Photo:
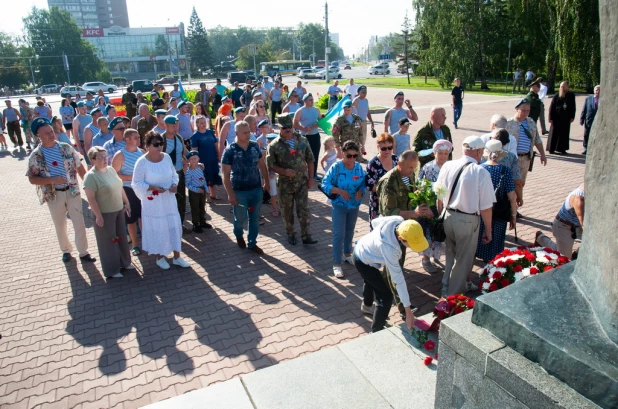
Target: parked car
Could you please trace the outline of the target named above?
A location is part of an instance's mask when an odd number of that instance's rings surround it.
[[[230,84],[234,84],[234,82],[245,83],[246,83],[248,78],[249,79],[254,80],[255,78],[253,74],[253,71],[236,71],[232,72],[227,73],[227,79]]]
[[[345,70],[351,70],[351,65],[349,64],[345,64],[344,69]]]
[[[368,73],[371,75],[379,75],[390,74],[390,71],[388,67],[384,67],[383,65],[376,65],[374,66],[373,66],[368,69]]]
[[[408,68],[404,65],[399,65],[397,68],[397,72],[401,74],[405,74],[407,73],[409,68]]]
[[[337,68],[330,68],[328,72],[329,72],[329,78],[334,79],[338,79],[342,78],[342,76]],[[327,78],[326,77],[326,70],[321,70],[316,73],[316,78],[323,79]]]
[[[58,92],[59,86],[56,84],[48,84],[40,87],[35,90],[36,94],[47,94],[54,93]]]
[[[175,84],[179,81],[173,76],[164,76],[155,83],[158,85],[166,85]]]
[[[82,85],[83,89],[87,91],[91,91],[96,93],[99,89],[101,89],[105,92],[107,92],[111,93],[117,90],[117,88],[115,85],[103,83],[104,82],[87,82]]]
[[[135,92],[148,92],[153,90],[154,84],[149,80],[134,80],[136,81],[132,81],[132,85],[134,93]]]
[[[376,64],[377,65],[385,68],[389,68],[389,62],[383,62]]]
[[[306,79],[309,78],[315,78],[315,74],[316,72],[314,69],[310,68],[303,68],[298,75],[298,78]]]
[[[62,98],[66,98],[66,96],[70,95],[74,97],[78,94],[85,97],[86,91],[86,90],[79,86],[65,86],[67,87],[62,87],[60,91],[60,94]]]

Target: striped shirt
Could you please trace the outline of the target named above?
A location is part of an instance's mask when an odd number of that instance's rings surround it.
[[[87,129],[91,130],[92,135],[93,139],[97,134],[101,132],[100,128],[92,123],[91,123],[84,128]]]
[[[66,171],[64,164],[64,159],[62,155],[58,144],[54,144],[54,146],[50,148],[40,147],[48,169],[50,177],[60,177],[67,178]],[[66,184],[56,184],[54,188],[64,188],[68,185]]]
[[[100,132],[94,136],[91,143],[91,147],[93,147],[98,146],[103,147],[106,142],[111,140],[113,137],[113,133],[109,132],[105,134],[101,132]]]
[[[202,193],[198,191],[203,188],[205,192],[209,192],[204,175],[203,171],[199,165],[194,169],[189,168],[185,172],[185,184],[187,188],[191,191],[197,193]]]
[[[136,162],[144,153],[139,149],[133,152],[127,151],[124,147],[120,150],[124,157],[124,161],[119,173],[119,174],[127,176],[133,175],[135,164]],[[131,187],[131,180],[127,181],[123,181],[123,186]]]
[[[519,154],[530,153],[531,142],[530,138],[526,133],[527,130],[529,134],[530,131],[526,120],[520,122],[519,127],[519,136],[517,146],[517,153]]]
[[[408,188],[408,190],[412,191],[411,190],[410,179],[409,177],[403,177],[401,178],[404,183]]]
[[[290,147],[291,150],[293,150],[295,145],[294,138],[292,138],[288,140],[284,140]]]
[[[126,142],[124,141],[116,141],[113,137],[112,139],[104,144],[103,147],[107,152],[108,154],[108,165],[111,165],[113,157],[117,151],[118,152],[126,146]]]
[[[558,213],[558,217],[563,220],[571,223],[577,227],[581,227],[580,219],[578,218],[574,208],[570,205],[570,200],[572,196],[579,196],[584,197],[584,191],[579,187],[567,196],[563,204]]]

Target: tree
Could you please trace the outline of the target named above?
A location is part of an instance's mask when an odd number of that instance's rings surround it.
[[[211,66],[213,65],[213,52],[210,45],[207,33],[194,7],[193,8],[188,29],[188,34],[186,39],[188,56],[191,61],[191,70],[196,73],[207,70]]]
[[[167,40],[164,35],[160,34],[156,37],[155,43],[154,50],[152,50],[152,53],[157,56],[168,56],[171,52],[168,41]]]
[[[410,84],[410,76],[411,60],[413,56],[413,46],[411,37],[412,31],[410,22],[408,16],[407,12],[406,12],[402,26],[402,32],[396,35],[395,47],[394,48],[400,60],[403,64],[406,69],[408,84]]]
[[[29,63],[27,57],[33,55],[32,51],[26,47],[20,46],[17,39],[6,34],[0,31],[0,87],[7,86],[11,88],[20,88],[23,84],[27,84],[31,79]]]
[[[73,83],[79,83],[95,79],[97,74],[104,68],[103,61],[97,56],[95,47],[81,36],[81,30],[68,12],[52,6],[50,11],[33,7],[29,15],[23,19],[25,27],[27,41],[38,58],[40,72],[39,76],[43,83],[63,83],[67,77],[63,62],[63,54],[67,55],[69,62],[71,79]]]

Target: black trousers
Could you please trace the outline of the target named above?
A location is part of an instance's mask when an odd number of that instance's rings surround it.
[[[584,138],[583,145],[584,149],[587,149],[590,132],[591,129],[585,126],[584,127]]]
[[[393,294],[389,286],[378,269],[365,264],[357,258],[355,252],[353,255],[354,265],[364,281],[365,285],[371,289],[375,295],[376,303],[376,307],[374,311],[372,326],[372,332],[377,332],[383,330],[393,302]]]
[[[179,177],[179,181],[177,187],[177,191],[175,195],[176,196],[178,209],[181,220],[181,223],[184,223],[186,210],[186,195],[185,178],[185,173],[181,170],[176,172]]]
[[[310,135],[306,135],[306,137],[308,141],[314,157],[314,176],[317,175],[318,166],[320,149],[321,146],[320,133]]]
[[[192,222],[193,226],[199,226],[205,222],[205,213],[206,215],[205,207],[206,205],[205,200],[206,196],[205,193],[197,193],[189,190],[189,199],[191,210],[192,218]]]
[[[276,115],[282,113],[282,101],[272,101],[271,112],[271,123],[274,124],[275,122]]]
[[[11,141],[14,145],[23,146],[23,142],[22,138],[21,129],[19,121],[15,121],[9,122],[7,120],[7,130],[9,137]]]

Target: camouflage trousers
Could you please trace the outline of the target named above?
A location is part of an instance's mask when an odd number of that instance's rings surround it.
[[[403,304],[400,299],[395,285],[391,278],[391,276],[388,271],[388,268],[385,266],[381,272],[384,279],[390,288],[394,296],[393,300],[398,309],[400,313],[405,314],[405,310]],[[406,246],[400,245],[402,252],[401,259],[400,257],[399,263],[403,271],[405,261],[406,253]]]
[[[306,182],[293,185],[279,183],[277,187],[279,203],[287,234],[289,236],[295,235],[294,226],[294,204],[296,204],[296,211],[300,226],[302,240],[310,236],[310,216],[308,208],[308,188]]]
[[[24,132],[27,145],[31,145],[33,147],[38,145],[39,143],[39,139],[32,133],[31,128],[32,121],[28,121],[24,123],[22,123],[22,128]]]

